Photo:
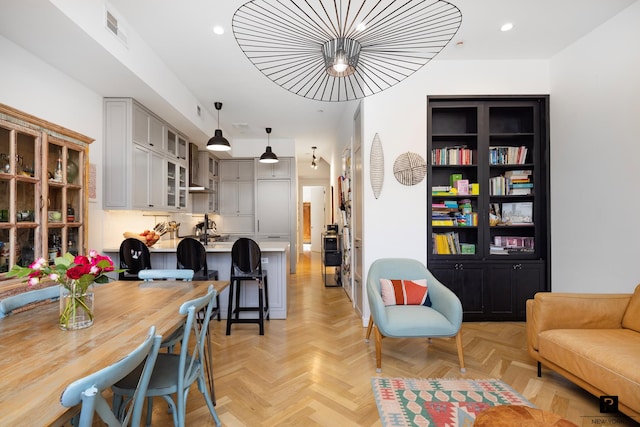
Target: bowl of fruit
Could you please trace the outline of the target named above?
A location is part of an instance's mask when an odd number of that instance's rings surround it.
[[[154,245],[160,238],[162,235],[154,230],[144,230],[142,233],[128,232],[123,233],[125,238],[134,238],[139,240],[146,244],[146,246],[150,247]]]

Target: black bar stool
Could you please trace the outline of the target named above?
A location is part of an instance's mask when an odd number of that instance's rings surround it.
[[[264,319],[269,319],[268,285],[267,272],[262,269],[261,258],[261,251],[258,245],[254,240],[246,238],[240,238],[233,244],[231,255],[232,260],[231,265],[227,322],[226,335],[230,335],[231,331],[231,325],[234,323],[257,323],[259,326],[259,331],[260,335],[264,335]],[[245,282],[257,283],[258,291],[258,306],[241,306],[240,301],[240,293],[241,285]],[[240,318],[240,312],[251,312],[258,311],[258,318]]]
[[[193,281],[199,281],[218,280],[218,270],[209,270],[208,267],[205,247],[197,240],[192,238],[183,238],[179,243],[176,250],[177,264],[177,269],[190,269],[194,271]],[[219,322],[221,320],[220,305],[220,298],[218,294],[216,297],[216,306],[214,314]]]
[[[125,271],[119,273],[119,280],[129,280],[134,281],[141,280],[138,276],[139,271],[147,269],[151,269],[150,253],[144,242],[134,238],[126,238],[121,244],[119,250],[119,265],[121,269],[125,269]]]

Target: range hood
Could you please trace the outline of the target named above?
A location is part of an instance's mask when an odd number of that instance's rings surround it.
[[[189,143],[189,185],[188,189],[189,193],[212,193],[213,191],[205,186],[207,180],[202,180],[205,182],[201,182],[202,178],[200,172],[199,154],[197,145],[193,143]]]

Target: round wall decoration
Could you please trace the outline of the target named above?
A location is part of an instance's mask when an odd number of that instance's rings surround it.
[[[395,177],[401,184],[410,186],[418,184],[425,178],[427,169],[425,160],[420,155],[411,152],[407,152],[398,156],[395,161],[393,167],[393,172]]]

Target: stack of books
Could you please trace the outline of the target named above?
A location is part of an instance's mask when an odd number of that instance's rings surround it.
[[[529,195],[533,193],[532,170],[513,170],[505,172],[505,176],[507,191],[507,195]]]
[[[432,149],[431,158],[433,165],[469,165],[473,164],[473,151],[465,146],[455,146],[453,147],[445,147]]]
[[[450,190],[451,192],[452,187],[447,185],[439,185],[435,186],[432,186],[432,195],[450,195]]]
[[[452,226],[456,224],[455,215],[458,211],[458,206],[456,201],[440,201],[432,204],[432,226]]]
[[[532,170],[511,170],[502,175],[490,178],[489,182],[490,186],[490,195],[495,195],[499,196],[504,195],[532,195],[534,186],[532,179]]]
[[[456,254],[461,253],[461,250],[458,233],[452,232],[446,233],[432,233],[433,243],[433,253],[441,255],[452,254]]]
[[[534,237],[499,236],[495,236],[493,242],[490,246],[490,254],[497,255],[524,254],[532,254],[535,252],[534,245]]]
[[[457,232],[450,232],[446,233],[432,233],[433,245],[433,253],[440,255],[450,255],[463,254],[470,255],[475,254],[475,244],[467,243],[461,243],[459,240],[459,236]]]
[[[526,146],[515,147],[511,146],[492,146],[489,153],[490,165],[517,164],[525,164],[528,150]]]

